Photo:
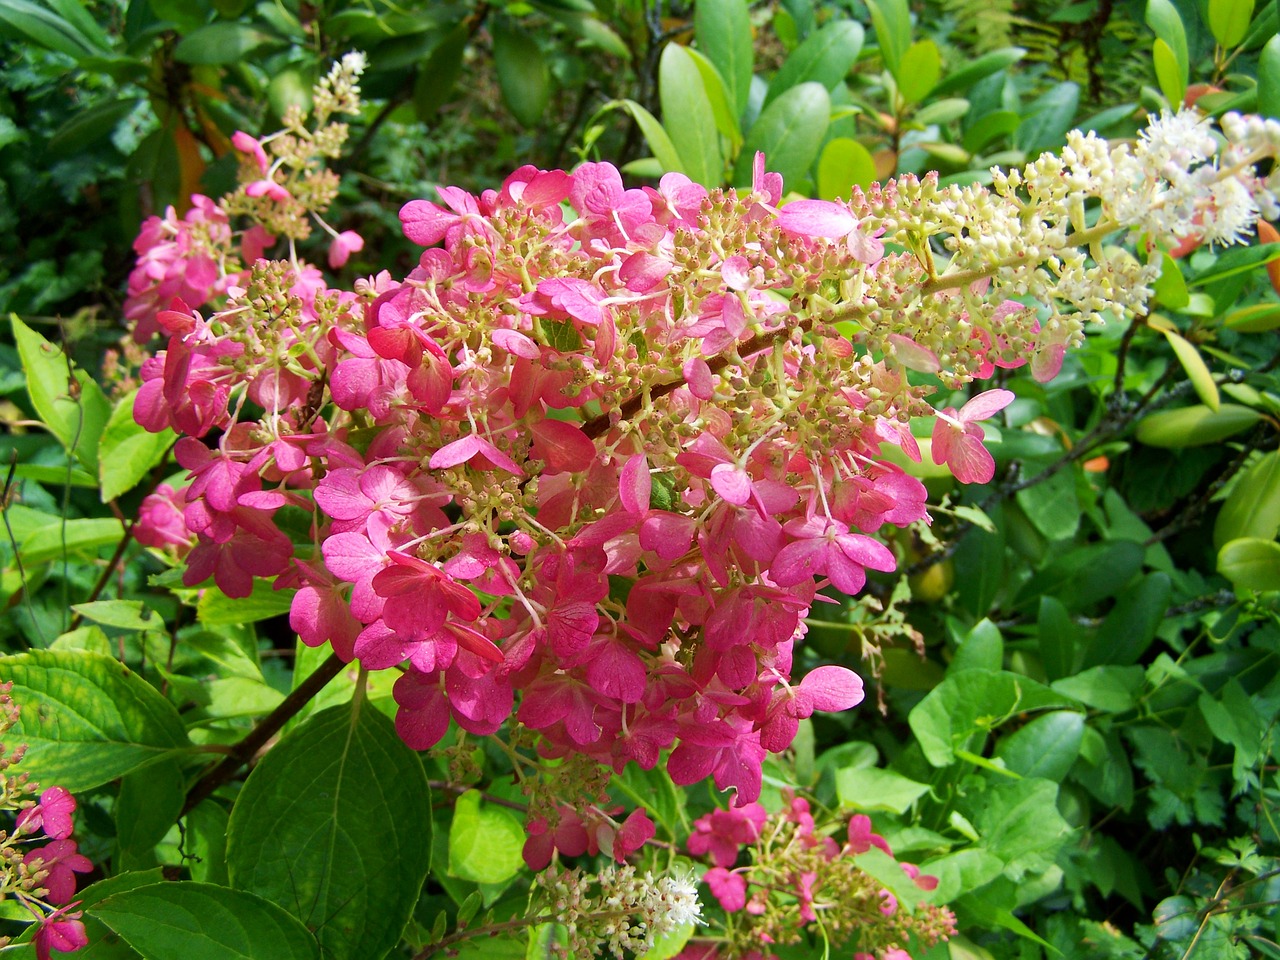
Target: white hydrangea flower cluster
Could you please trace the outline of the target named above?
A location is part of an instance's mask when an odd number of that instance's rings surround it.
[[[316,84],[313,95],[314,107],[321,123],[334,114],[359,114],[361,92],[358,81],[367,66],[367,57],[362,51],[353,51],[346,54],[332,65],[328,74]]]

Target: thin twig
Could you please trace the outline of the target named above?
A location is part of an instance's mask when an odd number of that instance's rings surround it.
[[[239,742],[233,747],[225,758],[199,780],[188,794],[180,815],[184,816],[212,794],[218,787],[231,780],[240,769],[293,717],[331,680],[347,665],[337,654],[333,654],[314,671],[280,703],[278,707],[262,720]]]

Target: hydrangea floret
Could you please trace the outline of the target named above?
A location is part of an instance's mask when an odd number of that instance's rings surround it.
[[[859,704],[863,681],[842,665],[793,674],[795,648],[820,589],[860,592],[869,572],[896,569],[882,532],[928,519],[924,486],[887,456],[922,459],[912,420],[933,418],[932,457],[965,482],[990,481],[995,471],[979,422],[997,416],[1013,395],[996,389],[936,412],[926,397],[1025,364],[1048,380],[1090,318],[1144,308],[1160,259],[1145,257],[1194,231],[1235,242],[1258,212],[1275,212],[1276,175],[1259,177],[1254,164],[1280,147],[1280,123],[1227,116],[1220,135],[1191,111],[1156,119],[1135,144],[1110,145],[1093,134],[1071,133],[1067,148],[983,185],[961,187],[907,175],[839,201],[783,201],[783,182],[758,156],[750,189],[707,189],[671,172],[654,187],[628,188],[612,164],[587,162],[570,172],[523,167],[478,196],[450,186],[399,211],[406,238],[424,248],[405,277],[385,271],[335,286],[298,249],[336,192],[324,164],[347,134],[331,115],[356,109],[359,57],[346,57],[322,83],[313,124],[291,113],[284,131],[259,139],[241,135],[241,185],[229,196],[144,225],[127,311],[141,334],[157,328],[168,341],[144,366],[134,416],[151,431],[172,426],[189,485],[147,499],[138,539],[182,555],[189,587],[209,580],[230,597],[248,596],[257,576],[294,591],[289,621],[303,640],[371,670],[396,670],[397,731],[409,746],[426,750],[446,737],[508,732],[540,840],[526,851],[541,865],[562,836],[624,859],[645,825],[604,812],[603,771],[663,764],[677,785],[711,779],[743,806],[760,796],[763,759],[790,746],[802,718]],[[331,266],[361,250],[359,236],[329,228]],[[1144,260],[1103,245],[1123,232],[1145,238]],[[289,241],[285,259],[261,258],[274,235]]]
[[[24,744],[7,751],[0,743],[0,809],[13,817],[11,829],[0,829],[0,900],[12,898],[30,914],[36,930],[32,939],[38,960],[49,960],[52,952],[74,952],[89,943],[74,896],[77,884],[76,874],[92,871],[93,863],[80,853],[73,837],[76,800],[67,790],[57,785],[42,790],[23,772],[15,771],[27,751]],[[12,683],[0,684],[0,737],[12,729],[19,720],[19,708],[11,696]],[[0,938],[0,948],[9,943],[8,938]]]

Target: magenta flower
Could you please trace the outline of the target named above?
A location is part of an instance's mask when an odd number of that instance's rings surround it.
[[[939,412],[932,435],[931,454],[935,464],[949,466],[955,477],[963,483],[985,483],[991,481],[995,470],[994,459],[982,442],[986,433],[977,422],[992,417],[1014,400],[1015,395],[1007,390],[997,389],[981,393],[966,402],[959,412],[950,407]]]
[[[717,866],[707,871],[702,878],[725,911],[732,913],[743,909],[746,904],[747,881],[742,875],[731,872],[723,867]]]
[[[62,904],[69,902],[74,894],[76,884],[74,873],[92,872],[93,864],[88,858],[78,853],[76,841],[68,839],[57,839],[41,847],[29,849],[23,857],[23,862],[32,873],[48,871],[41,884],[47,892],[45,899],[51,903]]]
[[[867,264],[875,264],[884,257],[884,245],[878,238],[883,229],[871,235],[864,233],[859,226],[859,221],[846,203],[820,200],[799,200],[788,204],[781,209],[778,215],[779,224],[784,231],[798,236],[843,239],[850,255]]]
[[[34,939],[37,960],[50,960],[52,951],[67,953],[74,952],[88,945],[89,941],[82,920],[80,911],[70,912],[71,906],[61,908],[46,916],[38,917],[38,927]]]
[[[360,252],[364,247],[364,239],[353,230],[344,231],[333,238],[328,251],[328,262],[331,268],[338,269],[345,266],[351,254]]]
[[[738,856],[739,848],[756,841],[767,816],[766,810],[758,803],[752,802],[739,807],[715,810],[693,822],[694,832],[690,835],[687,845],[690,852],[698,857],[710,853],[713,864],[722,868],[732,867]]]
[[[62,787],[55,786],[46,789],[41,793],[39,801],[36,805],[23,810],[18,814],[16,825],[18,833],[33,834],[42,832],[52,839],[64,840],[70,837],[73,830],[73,821],[72,816],[76,808],[75,797]]]
[[[891,551],[881,543],[865,535],[850,533],[845,523],[815,516],[810,518],[792,520],[783,525],[786,533],[797,538],[779,551],[770,567],[770,575],[778,586],[785,587],[795,585],[816,575],[825,574],[836,588],[847,594],[855,594],[866,584],[865,568],[886,572],[895,570],[896,562]]]

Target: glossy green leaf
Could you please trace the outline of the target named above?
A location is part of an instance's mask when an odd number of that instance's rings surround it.
[[[1280,303],[1272,302],[1262,302],[1240,308],[1225,316],[1222,324],[1230,329],[1243,333],[1254,333],[1267,332],[1280,327]]]
[[[1177,9],[1171,0],[1148,0],[1146,11],[1146,22],[1174,58],[1174,64],[1180,75],[1182,89],[1185,90],[1189,67],[1189,56],[1185,29]],[[1176,98],[1169,98],[1175,107],[1181,104],[1183,94],[1179,93]]]
[[[232,811],[227,838],[227,864],[232,886],[280,904],[313,931],[328,959],[381,956],[396,944],[418,898],[429,865],[431,824],[428,783],[417,755],[402,742],[387,718],[360,698],[353,704],[337,706],[316,715],[284,737],[253,769]]]
[[[89,913],[116,931],[147,960],[295,960],[319,960],[321,954],[318,942],[299,921],[278,906],[251,893],[205,883],[183,882],[154,884],[111,896],[88,908]]]
[[[978,889],[1000,876],[1004,867],[1003,861],[982,847],[970,847],[927,861],[921,865],[921,873],[938,878],[939,883],[935,893],[936,902],[949,903],[962,894]],[[990,955],[986,954],[981,960],[990,960]],[[981,956],[974,954],[974,960]],[[953,954],[951,960],[956,960]]]
[[[699,49],[716,68],[721,76],[736,119],[741,117],[747,103],[753,68],[753,44],[749,8],[740,0],[702,0],[694,7],[695,35]]]
[[[1107,615],[1086,652],[1084,663],[1085,667],[1103,664],[1135,664],[1152,642],[1171,602],[1171,581],[1167,574],[1160,572],[1146,574],[1134,587],[1119,594],[1114,607]]]
[[[849,197],[853,186],[866,188],[877,179],[874,160],[868,150],[861,143],[849,138],[834,138],[826,144],[818,161],[817,176],[818,197],[825,200]]]
[[[64,447],[92,474],[98,471],[99,441],[111,411],[110,403],[96,382],[84,371],[73,368],[61,350],[11,314],[12,331],[27,381],[27,388],[37,415]]]
[[[862,811],[880,811],[902,815],[922,796],[930,790],[928,785],[914,781],[895,772],[874,767],[866,768],[845,767],[836,771],[835,778],[836,790],[841,804],[844,808]]]
[[[133,413],[137,390],[117,402],[103,431],[99,449],[99,477],[101,485],[101,499],[105,504],[132,489],[147,476],[149,472],[161,462],[177,438],[169,427],[158,433],[150,433],[134,420]]]
[[[217,65],[237,63],[265,45],[281,42],[277,37],[241,22],[221,21],[203,26],[182,38],[174,49],[173,57],[180,62],[196,65]]]
[[[722,182],[723,166],[713,110],[700,72],[691,55],[679,44],[671,43],[664,48],[659,64],[659,90],[662,107],[663,125],[680,159],[683,170],[694,181],[713,188]]]
[[[1024,112],[1024,117],[1015,134],[1015,143],[1019,149],[1033,156],[1044,150],[1055,149],[1062,141],[1067,131],[1071,129],[1079,103],[1080,87],[1072,82],[1062,82],[1053,87],[1030,104]]]
[[[930,39],[923,39],[913,42],[904,53],[902,58],[898,83],[899,92],[907,104],[913,104],[922,101],[936,86],[941,76],[941,53],[936,43]]]
[[[1072,620],[1065,607],[1057,598],[1050,595],[1042,595],[1039,599],[1038,621],[1038,645],[1042,663],[1047,677],[1052,680],[1067,676],[1073,671],[1077,660],[1082,631]]]
[[[546,59],[536,39],[505,17],[493,18],[490,28],[493,40],[494,64],[503,100],[521,126],[532,127],[539,125],[552,96],[552,83]]]
[[[765,153],[768,169],[782,174],[785,185],[793,185],[807,177],[824,139],[830,117],[830,99],[826,89],[820,83],[808,82],[791,88],[770,104],[751,127],[735,168],[734,183],[740,186],[750,185],[754,155],[758,150]]]
[[[104,45],[96,42],[96,37],[72,23],[44,5],[26,0],[6,0],[0,7],[0,24],[5,24],[22,36],[39,45],[64,54],[76,60],[81,60],[94,55],[102,55],[110,52]]]
[[[963,670],[978,669],[997,671],[1003,668],[1004,642],[1000,629],[991,620],[984,618],[972,627],[961,640],[954,656],[948,667],[948,673],[957,673]]]
[[[698,69],[714,115],[717,131],[729,141],[729,151],[731,155],[736,153],[742,142],[742,135],[739,125],[738,116],[719,71],[709,59],[697,50],[689,48],[687,52]]]
[[[1221,402],[1219,392],[1212,374],[1200,353],[1192,344],[1176,332],[1167,329],[1160,331],[1164,334],[1202,402],[1212,411],[1219,411]]]
[[[1152,54],[1156,77],[1162,93],[1170,103],[1180,104],[1185,94],[1187,81],[1185,73],[1179,65],[1175,54],[1163,39],[1158,38],[1154,41]]]
[[[1162,268],[1160,276],[1153,285],[1156,300],[1161,306],[1175,311],[1184,308],[1190,301],[1190,296],[1178,262],[1165,252],[1162,256]]]
[[[1051,780],[1061,780],[1073,766],[1079,754],[1085,726],[1083,714],[1073,711],[1054,711],[1035,718],[1009,736],[1002,739],[996,747],[995,756],[1004,761],[1006,767],[1026,777],[1039,777]]]
[[[1218,43],[1225,48],[1232,48],[1239,45],[1248,32],[1255,5],[1254,0],[1208,0],[1208,22],[1210,29]]]
[[[911,711],[908,719],[926,758],[934,766],[945,766],[955,761],[957,749],[973,750],[989,731],[1015,715],[1040,709],[1072,706],[1072,701],[1028,677],[1004,671],[966,670],[950,674]]]
[[[73,792],[88,790],[170,756],[190,746],[181,719],[172,705],[152,686],[109,656],[77,651],[32,651],[0,659],[0,675],[13,682],[12,696],[23,712],[12,734],[14,741],[28,743],[27,762],[33,775],[43,782],[60,784]]]
[[[876,41],[887,69],[900,82],[901,61],[911,43],[911,28],[910,13],[907,0],[867,0],[867,5],[876,33]]]
[[[1017,46],[1002,48],[989,52],[950,72],[938,83],[933,92],[939,96],[966,91],[980,80],[992,75],[1016,63],[1026,56],[1027,50]]]
[[[458,796],[449,833],[448,859],[450,875],[477,883],[501,884],[509,880],[524,866],[522,853],[525,837],[524,825],[510,810],[493,805],[483,805],[479,791],[470,790]]]
[[[998,138],[1007,136],[1016,131],[1021,122],[1021,117],[1013,111],[1000,110],[989,113],[968,128],[963,138],[962,145],[968,153],[975,153],[983,149]]]
[[[30,534],[21,542],[20,550],[24,563],[31,566],[80,554],[93,553],[102,548],[118,543],[124,533],[123,525],[115,518],[83,518],[64,521],[60,518],[50,515],[48,523]]]
[[[226,860],[226,836],[229,818],[225,809],[216,800],[204,800],[185,816],[185,849],[190,856],[186,862],[193,880],[224,885],[229,884]]]
[[[1215,547],[1220,548],[1229,541],[1242,538],[1273,539],[1280,530],[1280,452],[1272,451],[1264,454],[1239,477],[1222,507],[1215,522],[1213,539]]]
[[[617,106],[627,111],[636,121],[649,146],[665,172],[685,172],[681,159],[671,139],[659,121],[646,109],[640,104],[630,100],[617,101]]]
[[[1153,413],[1139,422],[1135,432],[1139,441],[1150,446],[1175,449],[1214,443],[1247,429],[1262,417],[1256,410],[1235,404],[1223,403],[1216,411],[1203,404]]]
[[[1015,781],[1002,779],[994,782],[981,794],[974,821],[983,839],[983,845],[1005,863],[1004,875],[1018,882],[1028,873],[1047,869],[1055,863],[1056,855],[1071,831],[1057,808],[1058,785],[1050,780],[1029,778]]]
[[[864,40],[864,30],[856,21],[842,19],[833,21],[810,35],[786,60],[770,82],[765,101],[766,106],[787,91],[803,82],[819,82],[829,91],[843,81],[858,59]]]
[[[1280,35],[1272,37],[1266,44],[1259,57],[1257,72],[1257,110],[1263,115],[1274,118],[1280,118]]]
[[[1271,591],[1280,590],[1280,544],[1274,540],[1246,537],[1227,542],[1218,552],[1217,570],[1237,588],[1259,591]]]
[[[1015,499],[1033,526],[1046,538],[1052,540],[1066,539],[1074,535],[1079,526],[1081,514],[1076,484],[1076,474],[1072,468],[1059,471],[1040,483],[1017,492]]]

